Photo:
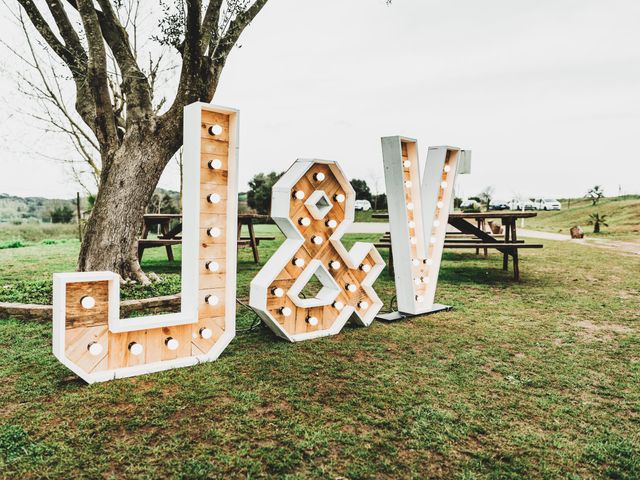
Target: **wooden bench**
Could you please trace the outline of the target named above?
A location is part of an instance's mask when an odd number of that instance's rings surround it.
[[[518,254],[518,250],[523,248],[530,249],[536,249],[543,248],[543,244],[530,244],[520,240],[513,242],[492,242],[472,241],[456,242],[445,240],[444,249],[496,249],[503,254],[503,270],[508,271],[508,257],[511,256],[513,260],[514,279],[519,282],[520,278],[519,263]],[[388,265],[389,271],[393,276],[393,257],[392,253],[391,242],[383,237],[380,241],[374,244],[376,248],[385,249],[389,249],[389,258]]]
[[[164,247],[178,245],[182,243],[182,237],[166,238],[160,237],[156,239],[138,239],[138,257],[141,262],[145,248]],[[238,247],[241,248],[252,247],[250,237],[241,237],[238,241]],[[256,236],[255,238],[257,247],[261,240],[266,241],[275,240],[275,236]],[[167,248],[167,254],[169,261],[174,261],[173,251]]]
[[[161,246],[168,247],[166,250],[169,261],[174,262],[174,257],[173,252],[170,247],[174,245],[179,245],[183,242],[181,238],[177,238],[167,239],[160,238],[156,239],[138,239],[138,258],[141,262],[145,248],[163,247]]]
[[[260,241],[271,241],[275,240],[275,236],[255,236],[256,246],[260,246]],[[240,240],[243,241],[245,240],[250,241],[250,237],[241,237]]]

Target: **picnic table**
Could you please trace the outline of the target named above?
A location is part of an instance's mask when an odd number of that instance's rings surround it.
[[[180,235],[182,231],[181,214],[145,214],[141,236],[138,242],[138,257],[141,262],[145,248],[165,247],[169,261],[174,261],[172,246],[181,244],[182,239]],[[251,248],[255,262],[259,263],[260,260],[258,248],[261,240],[274,240],[276,236],[258,236],[255,234],[254,225],[270,223],[270,217],[267,215],[253,214],[238,214],[238,248]],[[149,239],[148,236],[154,226],[159,226],[160,233],[156,239]],[[244,224],[248,229],[248,237],[242,237],[241,233]],[[172,228],[170,227],[173,220],[179,222]]]
[[[519,257],[517,252],[523,248],[542,248],[543,244],[530,244],[518,239],[517,234],[517,219],[536,217],[537,212],[495,211],[493,212],[482,212],[470,213],[454,212],[449,214],[448,223],[458,231],[456,232],[448,232],[445,239],[444,248],[475,249],[478,254],[481,248],[487,256],[488,248],[494,248],[503,254],[503,270],[508,271],[509,257],[513,259],[513,270],[515,280],[520,281]],[[375,246],[382,248],[389,248],[390,255],[389,262],[391,269],[393,264],[392,260],[391,237],[387,232]],[[499,220],[504,228],[504,234],[498,233],[490,233],[486,231],[486,223],[492,220]],[[388,219],[388,214],[372,214],[373,218],[379,218]]]

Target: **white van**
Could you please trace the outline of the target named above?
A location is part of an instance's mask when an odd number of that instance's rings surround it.
[[[367,211],[371,209],[371,205],[369,201],[367,200],[356,200],[355,203],[355,210]]]
[[[536,210],[561,210],[561,203],[556,199],[535,199]]]

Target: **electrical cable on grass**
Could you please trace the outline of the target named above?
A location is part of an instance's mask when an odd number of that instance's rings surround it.
[[[236,329],[236,333],[240,334],[244,333],[248,333],[253,331],[257,329],[262,323],[262,319],[258,316],[256,311],[250,305],[246,304],[237,298],[236,297],[236,302],[242,307],[246,308],[252,311],[255,315],[253,321],[249,327],[244,329]]]

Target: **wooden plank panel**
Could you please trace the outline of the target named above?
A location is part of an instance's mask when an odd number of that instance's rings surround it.
[[[65,336],[65,354],[70,361],[77,365],[88,373],[94,371],[101,363],[108,353],[108,329],[107,325],[97,325],[99,326],[73,328],[67,329]],[[101,354],[96,356],[90,354],[88,347],[94,342],[100,344],[103,350]]]
[[[146,363],[159,362],[159,361],[172,360],[177,358],[186,357],[191,355],[191,325],[186,325],[182,326],[174,326],[147,330],[147,342]],[[177,350],[170,350],[165,343],[168,338],[173,338],[179,342]]]
[[[108,281],[98,281],[94,282],[75,282],[66,284],[66,328],[75,328],[83,326],[90,326],[103,325],[108,323]],[[81,304],[81,299],[86,296],[94,297],[95,303],[95,307],[88,309],[84,308]]]
[[[109,333],[108,360],[108,368],[113,369],[141,365],[145,363],[146,349],[146,342],[147,330],[142,331],[119,333]],[[141,355],[136,356],[131,353],[128,347],[133,341],[142,345],[144,350]]]

